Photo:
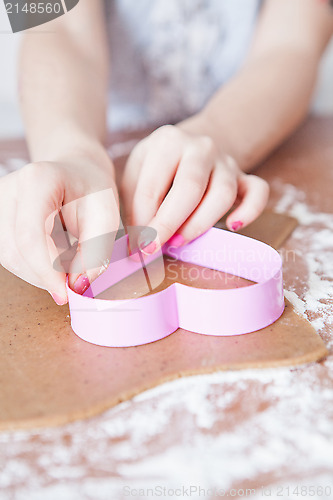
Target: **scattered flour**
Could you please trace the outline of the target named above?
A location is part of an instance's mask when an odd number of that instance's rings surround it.
[[[298,297],[293,290],[286,290],[285,295],[299,313],[306,316],[318,331],[322,330],[325,326],[333,324],[332,308],[333,304],[333,214],[319,212],[311,208],[305,201],[304,193],[292,185],[284,185],[276,180],[273,187],[281,192],[281,198],[275,208],[277,212],[287,213],[299,220],[299,225],[293,233],[293,245],[297,247],[307,267],[308,275],[302,296]]]
[[[182,379],[150,390],[89,421],[75,423],[59,428],[39,431],[0,434],[0,447],[7,452],[0,455],[0,492],[11,486],[15,500],[33,500],[126,499],[124,487],[135,488],[153,488],[159,485],[174,488],[182,486],[198,485],[202,488],[234,488],[237,484],[249,488],[254,480],[273,489],[279,485],[305,485],[304,478],[312,485],[332,487],[332,426],[333,411],[332,376],[323,387],[316,379],[329,368],[333,370],[332,361],[327,361],[327,365],[314,365],[292,371],[286,368],[219,373]],[[316,495],[311,498],[329,498],[322,495]],[[252,498],[260,498],[262,493],[258,492]],[[234,409],[239,406],[236,420]],[[1,500],[9,498],[0,493]]]
[[[296,294],[295,292],[284,290],[284,294],[287,299],[292,303],[295,311],[302,316],[305,317],[306,306],[304,301],[299,298]]]

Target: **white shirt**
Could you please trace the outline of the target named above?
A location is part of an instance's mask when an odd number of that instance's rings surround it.
[[[112,129],[133,128],[176,122],[199,111],[216,90],[235,74],[241,65],[247,53],[252,38],[261,0],[105,0],[111,52],[111,71],[109,125]]]

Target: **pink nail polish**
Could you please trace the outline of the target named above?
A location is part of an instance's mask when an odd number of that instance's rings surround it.
[[[141,252],[145,254],[146,255],[150,255],[154,253],[157,247],[157,245],[155,241],[154,241],[145,245],[145,241],[141,244],[140,245]]]
[[[61,306],[67,303],[67,301],[63,299],[63,298],[58,295],[54,293],[51,294],[51,295],[53,299],[57,305]]]
[[[88,277],[85,275],[80,275],[76,280],[73,287],[75,292],[81,295],[89,288],[90,284]]]
[[[244,224],[240,221],[235,221],[232,225],[231,227],[233,231],[236,231],[240,229],[243,225]]]
[[[175,234],[174,236],[169,239],[168,243],[169,245],[174,247],[177,248],[183,245],[185,241],[184,237],[180,234]]]

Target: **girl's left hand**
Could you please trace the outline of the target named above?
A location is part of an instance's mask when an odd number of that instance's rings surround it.
[[[138,144],[133,150],[128,160],[122,181],[121,188],[128,224],[154,228],[157,232],[157,238],[153,241],[148,239],[143,231],[139,239],[140,248],[147,254],[153,253],[168,240],[175,246],[179,246],[194,239],[212,227],[236,202],[240,203],[227,218],[227,227],[234,231],[247,225],[259,216],[265,207],[268,199],[269,190],[267,182],[256,176],[243,173],[232,158],[227,155],[221,155],[211,137],[192,135],[175,126],[167,125],[158,129]]]

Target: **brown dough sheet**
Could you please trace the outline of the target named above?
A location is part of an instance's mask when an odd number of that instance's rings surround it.
[[[219,337],[200,335],[179,329],[165,339],[143,346],[127,348],[109,348],[96,346],[80,340],[71,330],[68,306],[58,308],[46,292],[31,286],[0,268],[0,283],[3,291],[0,320],[0,429],[10,429],[57,425],[94,415],[153,386],[181,376],[215,371],[303,364],[322,359],[327,353],[324,343],[309,323],[294,312],[291,305],[287,301],[285,312],[279,320],[265,329],[250,334],[228,337]],[[295,227],[295,219],[266,211],[257,223],[252,224],[243,233],[262,239],[273,246],[278,246]],[[247,280],[222,273],[218,279],[206,280],[189,283],[186,273],[197,266],[177,262],[185,269],[183,282],[191,286],[227,288],[238,286],[252,286]],[[129,296],[138,288],[133,278],[128,282],[124,281],[112,288],[113,297]],[[163,287],[172,282],[168,272]]]

